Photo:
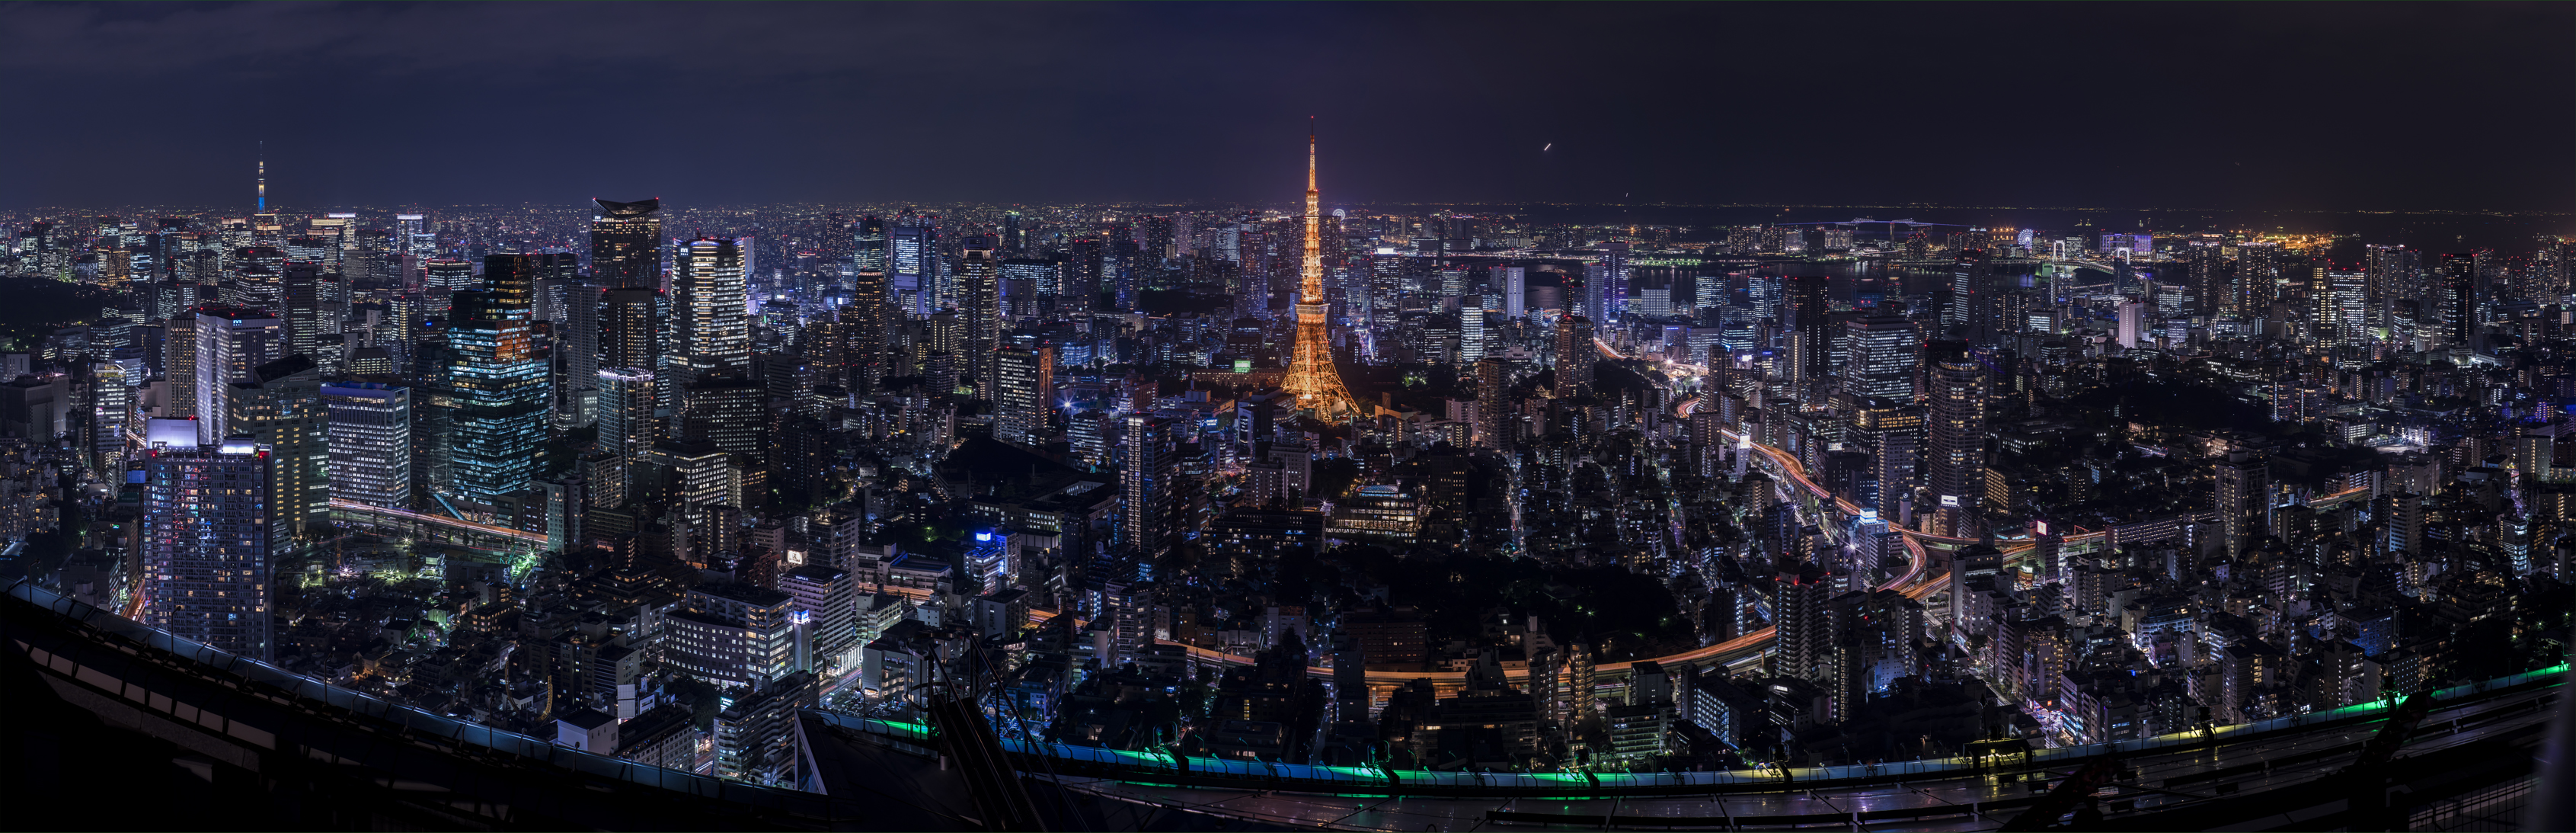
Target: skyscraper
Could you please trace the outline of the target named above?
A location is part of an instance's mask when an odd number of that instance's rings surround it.
[[[1799,276],[1788,279],[1787,324],[1791,329],[1790,356],[1793,377],[1800,384],[1810,383],[1833,373],[1832,342],[1835,334],[1830,324],[1826,276]]]
[[[195,420],[199,444],[214,444],[224,439],[234,355],[228,316],[216,309],[198,309],[171,319],[166,345],[171,401],[166,412],[177,418]]]
[[[1901,403],[1911,403],[1915,398],[1914,386],[1919,364],[1921,337],[1914,322],[1900,314],[1882,314],[1844,322],[1848,359],[1842,388],[1858,397],[1879,398]]]
[[[936,277],[939,269],[938,231],[935,217],[924,217],[907,214],[899,217],[890,231],[887,268],[891,292],[898,308],[909,316],[927,316],[941,306]]]
[[[455,293],[446,374],[455,407],[450,438],[455,493],[484,502],[528,488],[545,434],[547,365],[534,348],[529,289],[516,280],[524,273],[505,262],[520,255],[494,255],[487,263],[487,277],[494,283],[490,289]]]
[[[653,417],[659,401],[653,371],[640,367],[609,367],[596,371],[599,406],[596,443],[600,450],[616,454],[631,462],[639,460],[658,438],[660,422]]]
[[[337,367],[341,356],[338,347],[325,351],[323,335],[339,333],[345,316],[345,293],[339,276],[324,274],[323,267],[317,264],[288,264],[283,279],[283,295],[287,313],[284,332],[288,345],[286,353],[308,355],[327,372]],[[336,305],[331,303],[335,296],[344,302]]]
[[[617,202],[594,199],[598,209],[591,226],[590,239],[591,273],[596,281],[607,287],[641,287],[658,289],[661,285],[661,266],[659,200],[655,198],[634,202]]]
[[[860,218],[853,227],[852,271],[856,273],[873,272],[884,273],[889,265],[889,239],[884,221],[880,217],[869,215]]]
[[[993,397],[996,409],[995,437],[1005,441],[1029,445],[1041,443],[1048,435],[1053,403],[1053,369],[1055,362],[1055,347],[1050,344],[1041,344],[1033,348],[1006,346],[995,351],[996,382]]]
[[[1322,281],[1319,194],[1316,183],[1315,141],[1310,129],[1309,180],[1305,198],[1305,232],[1300,295],[1298,299],[1296,330],[1291,364],[1282,388],[1297,399],[1300,410],[1311,410],[1322,416],[1355,410],[1355,406],[1334,365],[1326,315],[1326,300]]]
[[[886,300],[886,274],[878,270],[863,270],[854,274],[854,293],[851,301],[838,310],[839,335],[842,340],[844,381],[852,392],[864,395],[873,392],[886,375],[889,364],[884,354],[891,307]]]
[[[1170,521],[1177,469],[1171,434],[1178,419],[1137,411],[1126,416],[1127,436],[1121,458],[1120,484],[1124,498],[1119,508],[1118,545],[1127,568],[1110,577],[1113,581],[1134,580],[1136,568],[1150,564],[1164,552],[1174,529]]]
[[[743,253],[736,240],[705,238],[687,244],[673,275],[672,301],[676,320],[674,329],[680,361],[669,362],[676,368],[684,368],[688,380],[715,375],[746,376],[751,362],[747,288],[744,279]]]
[[[964,252],[958,264],[957,282],[964,337],[963,351],[967,361],[967,372],[980,399],[996,399],[994,357],[1002,324],[999,289],[999,264],[988,249],[969,249]]]
[[[1583,316],[1568,314],[1559,317],[1555,326],[1554,355],[1555,369],[1554,392],[1558,398],[1574,398],[1589,395],[1593,388],[1595,365],[1599,357],[1596,351],[1592,321]]]
[[[1481,447],[1510,451],[1515,445],[1516,421],[1513,417],[1513,403],[1510,397],[1510,362],[1502,357],[1489,355],[1475,361],[1476,397],[1474,429],[1475,444]]]
[[[144,623],[174,635],[242,656],[269,660],[272,650],[270,537],[264,533],[268,514],[271,455],[267,449],[243,438],[208,445],[196,442],[197,427],[180,420],[153,420],[147,431],[146,486],[142,509]]]
[[[1992,317],[1993,291],[1991,285],[1991,269],[1986,251],[1966,250],[1959,253],[1954,262],[1950,291],[1950,304],[1941,311],[1941,329],[1945,335],[1958,335],[1973,340],[1984,338],[1983,330]]]
[[[1971,532],[1984,491],[1984,466],[1983,453],[1989,380],[1987,371],[1964,341],[1933,341],[1928,347],[1929,373],[1926,482],[1932,493],[1934,526],[1929,532],[1963,537]]]
[[[330,493],[328,441],[326,434],[327,411],[320,397],[321,371],[308,355],[296,354],[254,367],[250,380],[234,383],[229,394],[227,429],[232,437],[246,437],[271,451],[275,459],[270,473],[272,492],[270,534],[283,537],[293,536],[308,525],[328,522]]]
[[[2472,344],[2478,326],[2479,304],[2480,303],[2474,253],[2446,253],[2439,257],[2436,274],[2439,281],[2441,320],[2444,333],[2453,344]]]
[[[336,383],[320,386],[319,397],[327,413],[330,498],[386,508],[407,509],[411,506],[411,429],[410,390],[377,383]]]

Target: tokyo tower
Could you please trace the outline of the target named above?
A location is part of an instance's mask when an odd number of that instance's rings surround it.
[[[1295,347],[1283,390],[1296,396],[1298,410],[1311,410],[1320,418],[1357,410],[1337,371],[1331,355],[1321,264],[1319,194],[1316,184],[1315,140],[1310,121],[1308,185],[1305,196],[1305,224],[1301,290],[1296,307]]]

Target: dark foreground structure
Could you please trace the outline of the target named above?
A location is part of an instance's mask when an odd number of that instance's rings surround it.
[[[964,709],[932,715],[952,731],[806,712],[797,727],[808,791],[763,788],[606,758],[382,702],[179,640],[21,582],[0,599],[0,672],[13,719],[1,722],[16,770],[8,778],[23,827],[154,829],[1131,830],[1806,829],[1949,830],[2519,830],[2539,749],[2563,698],[2563,667],[2327,712],[2119,744],[2035,750],[1998,742],[1960,759],[1748,772],[1589,775],[1435,772],[1247,763],[1023,742],[995,737]]]

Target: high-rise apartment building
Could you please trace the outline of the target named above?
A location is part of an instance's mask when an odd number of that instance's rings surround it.
[[[412,504],[411,491],[412,422],[410,389],[378,383],[333,383],[320,386],[318,395],[326,411],[330,498],[391,509],[409,509]]]
[[[197,427],[180,420],[154,420],[147,430],[145,459],[146,485],[142,508],[143,571],[143,622],[176,636],[239,655],[265,660],[273,656],[271,541],[265,524],[269,519],[271,453],[248,439],[230,439],[214,444],[197,443]]]
[[[1936,526],[1930,531],[1945,535],[1969,535],[1985,491],[1984,445],[1990,387],[1989,373],[1965,341],[1935,341],[1927,347],[1928,372],[1926,481],[1934,504],[1929,510]]]

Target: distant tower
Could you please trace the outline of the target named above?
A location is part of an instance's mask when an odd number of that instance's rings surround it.
[[[1296,309],[1297,323],[1293,360],[1282,389],[1296,397],[1301,410],[1310,409],[1321,415],[1355,410],[1355,406],[1335,368],[1331,355],[1322,278],[1319,199],[1316,183],[1315,140],[1310,125],[1309,179],[1305,202],[1305,229],[1301,288]]]
[[[259,143],[260,150],[257,161],[256,178],[257,209],[255,213],[262,214],[267,214],[265,190],[264,141]]]

